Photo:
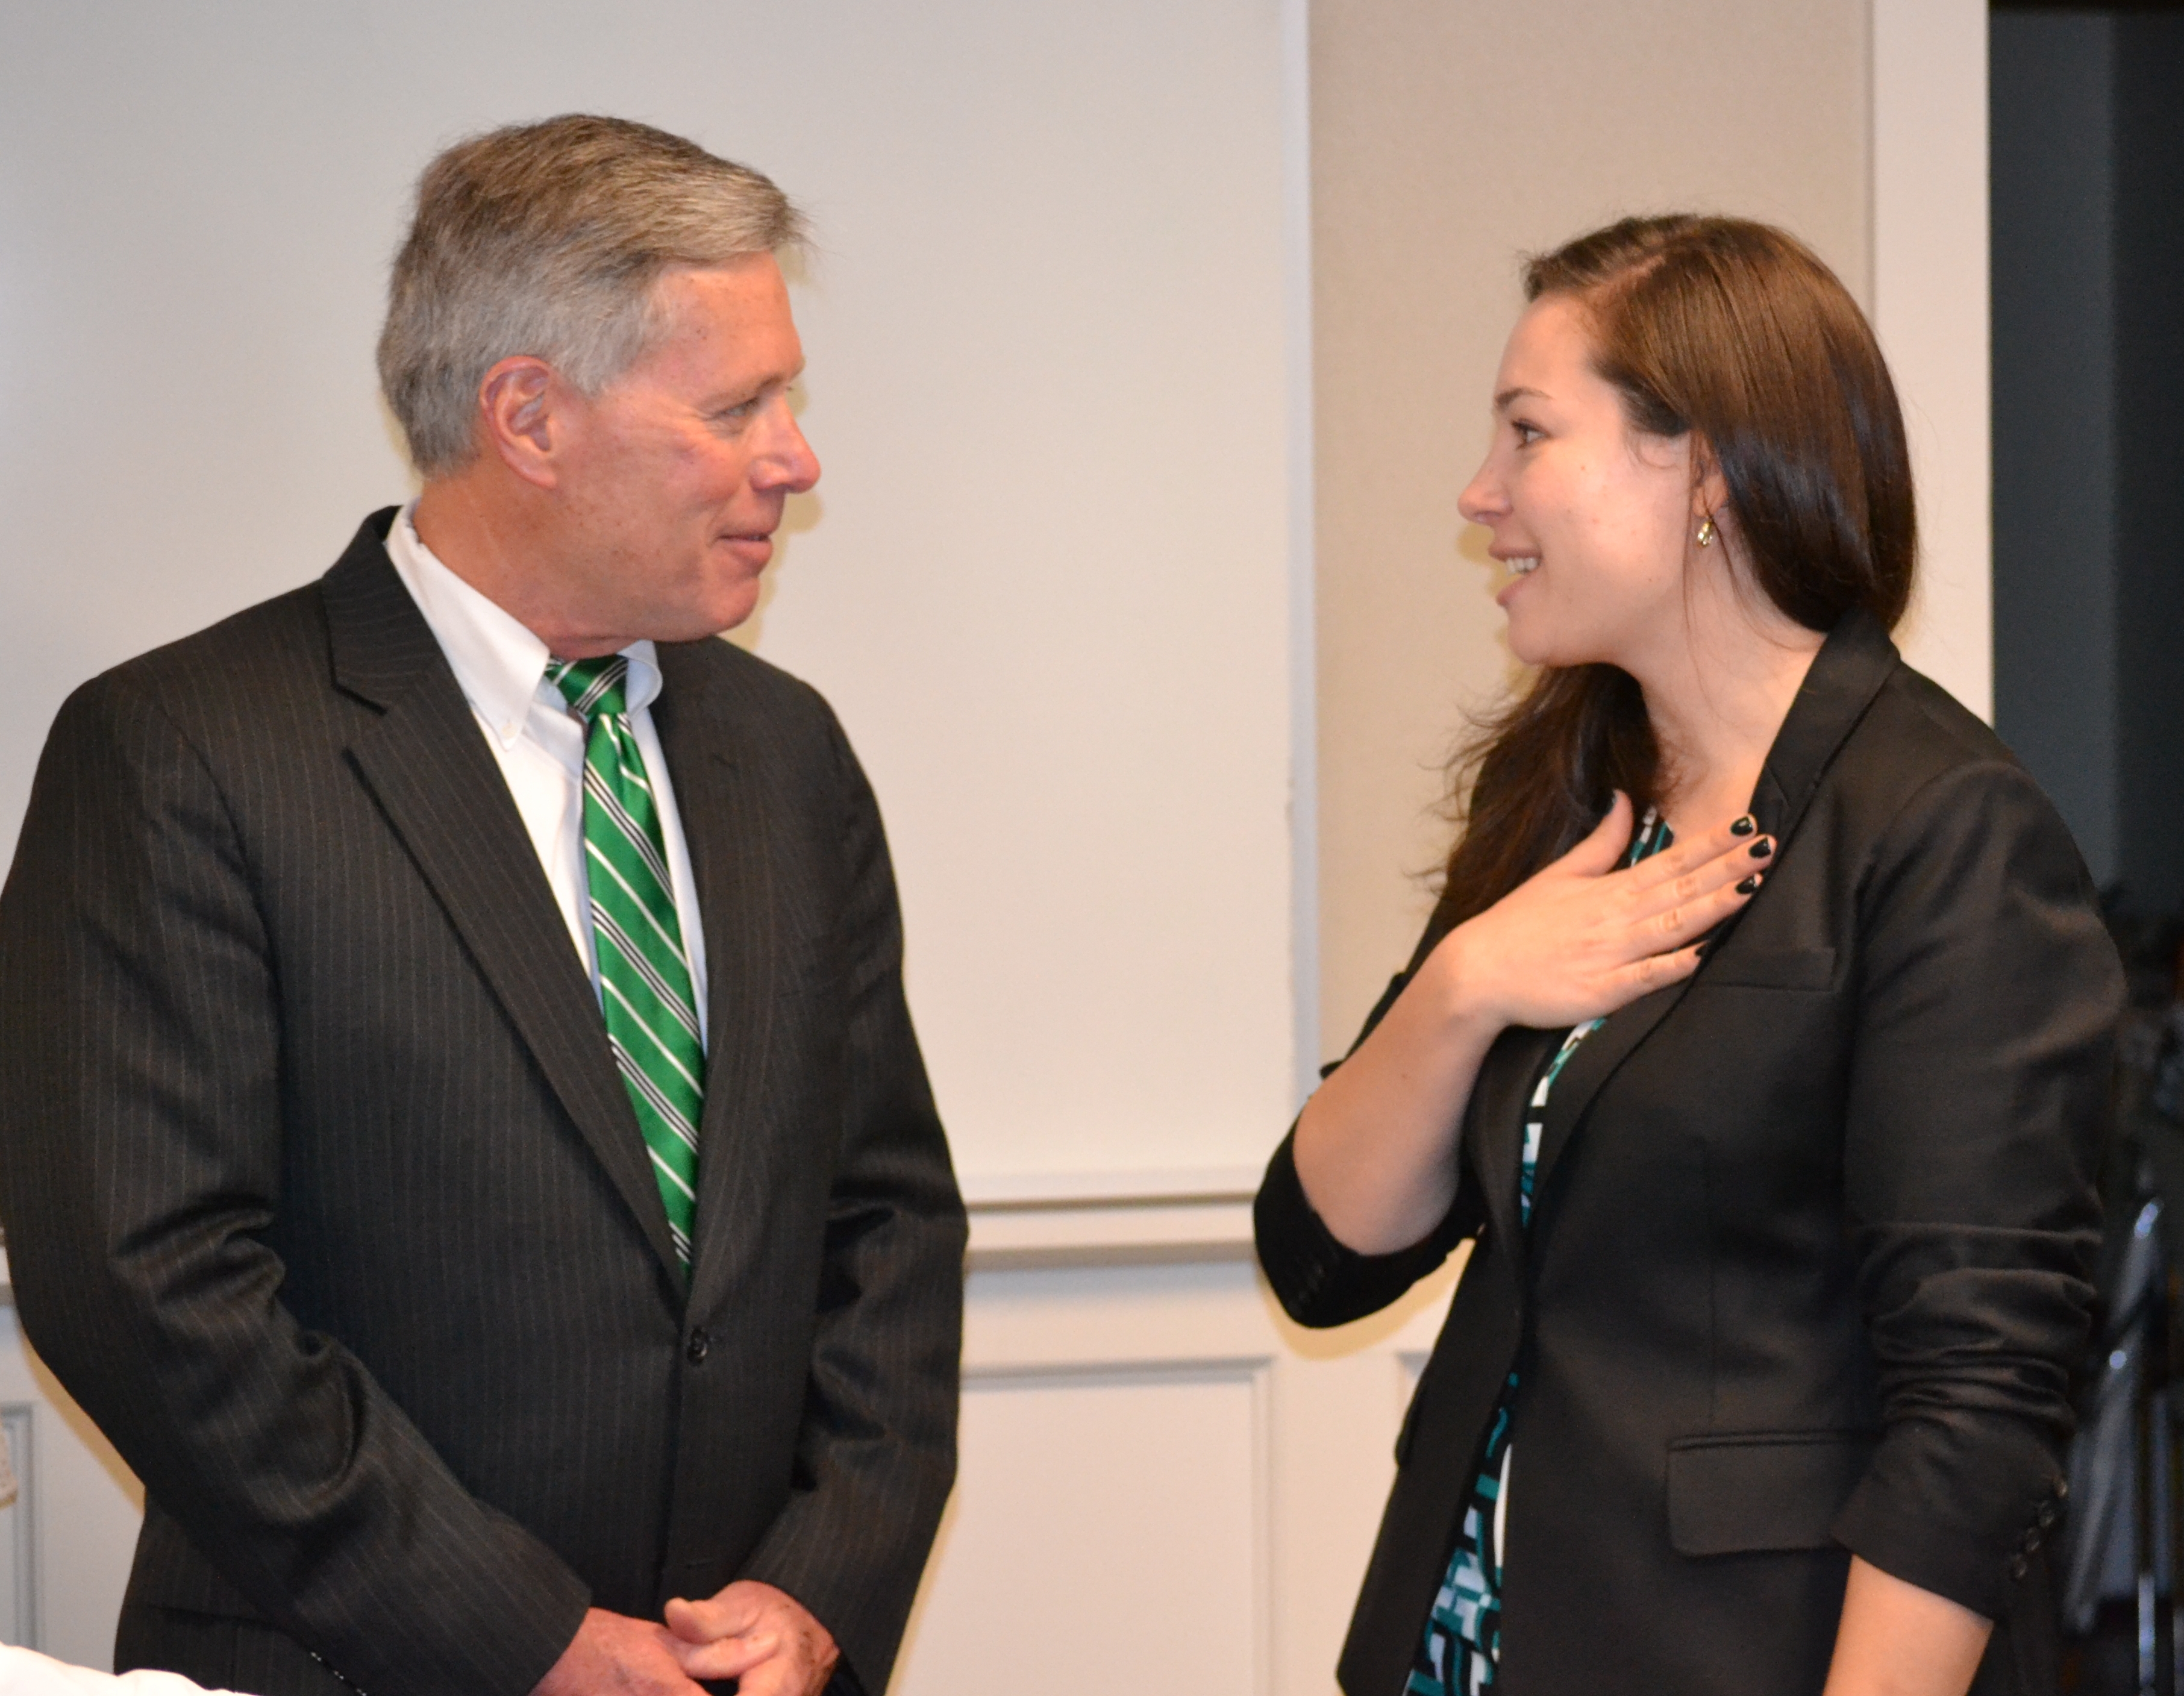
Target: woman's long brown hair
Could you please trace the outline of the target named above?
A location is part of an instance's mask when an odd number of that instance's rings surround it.
[[[1853,607],[1893,628],[1909,600],[1916,543],[1912,483],[1900,406],[1870,326],[1839,281],[1807,247],[1782,231],[1747,220],[1680,215],[1624,220],[1527,261],[1525,297],[1565,296],[1580,305],[1595,338],[1594,368],[1618,391],[1631,429],[1670,439],[1694,431],[1725,482],[1728,504],[1758,588],[1791,620],[1823,633]],[[1663,758],[1636,681],[1611,664],[1542,668],[1506,709],[1479,721],[1451,762],[1450,782],[1464,825],[1446,865],[1439,921],[1451,926],[1481,912],[1578,841],[1596,824],[1619,789],[1642,810],[1662,799]]]

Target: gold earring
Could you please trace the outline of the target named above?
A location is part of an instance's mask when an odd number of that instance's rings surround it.
[[[1712,518],[1708,516],[1702,521],[1696,533],[1696,540],[1698,547],[1704,548],[1711,545],[1718,533],[1716,527]]]

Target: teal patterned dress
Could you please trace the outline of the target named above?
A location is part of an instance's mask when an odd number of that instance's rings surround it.
[[[1406,1692],[1406,1696],[1475,1696],[1494,1684],[1500,1646],[1502,1555],[1511,1459],[1511,1423],[1520,1380],[1513,1370],[1507,1377],[1489,1423],[1477,1476]],[[1520,1225],[1528,1228],[1532,1213],[1535,1172],[1551,1090],[1577,1046],[1604,1021],[1597,1018],[1574,1026],[1545,1069],[1527,1105],[1518,1197]],[[1623,862],[1630,866],[1670,845],[1674,834],[1656,810],[1647,810]]]

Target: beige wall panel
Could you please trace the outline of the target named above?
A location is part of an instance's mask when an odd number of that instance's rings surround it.
[[[1867,0],[1537,0],[1518,8],[1453,0],[1319,0],[1312,16],[1322,1048],[1337,1053],[1414,941],[1447,833],[1434,815],[1440,763],[1471,706],[1494,699],[1511,675],[1481,532],[1466,532],[1455,503],[1486,444],[1489,383],[1519,301],[1515,258],[1625,212],[1694,208],[1760,215],[1803,235],[1865,299],[1870,275]]]
[[[966,1320],[963,1445],[960,1477],[906,1638],[894,1696],[1011,1696],[1028,1685],[1055,1696],[1126,1690],[1151,1696],[1335,1696],[1333,1671],[1394,1470],[1391,1450],[1403,1409],[1445,1315],[1460,1256],[1382,1313],[1346,1327],[1307,1332],[1283,1318],[1251,1263],[1249,1202],[1240,1197],[1189,1207],[1146,1202],[973,1207]]]
[[[1223,1696],[1260,1696],[1265,1687],[1258,1603],[1266,1501],[1257,1459],[1263,1444],[1266,1361],[1203,1361],[1115,1371],[1050,1370],[971,1376],[964,1389],[961,1466],[942,1559],[933,1568],[913,1650],[894,1686],[897,1696],[967,1696],[973,1692],[1032,1687],[1054,1696],[1092,1696],[1134,1687]]]
[[[1919,579],[1908,616],[1895,634],[1907,660],[1991,722],[1993,695],[1992,423],[1988,222],[1987,6],[1985,0],[1873,0],[1873,317],[1903,406],[1919,496]]]

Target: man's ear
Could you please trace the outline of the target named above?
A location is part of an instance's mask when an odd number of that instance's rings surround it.
[[[554,488],[559,483],[558,456],[567,444],[577,397],[564,380],[543,360],[526,355],[507,358],[495,364],[484,377],[479,389],[479,425],[488,448],[520,478],[540,488]]]

